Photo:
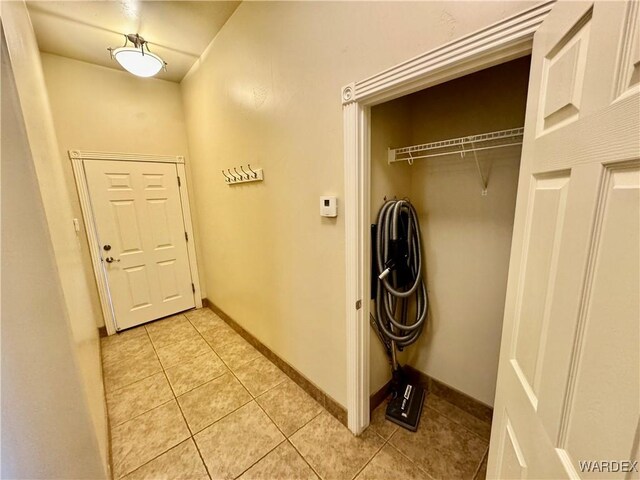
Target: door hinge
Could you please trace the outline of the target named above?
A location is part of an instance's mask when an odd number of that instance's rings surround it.
[[[361,308],[362,304],[362,300],[357,300],[355,304],[356,310],[359,310]]]
[[[189,239],[188,234],[185,230],[185,240],[188,242]]]
[[[195,287],[194,283],[190,284],[192,285],[192,292],[195,293]]]
[[[179,188],[181,185],[181,179],[178,175],[177,180]]]

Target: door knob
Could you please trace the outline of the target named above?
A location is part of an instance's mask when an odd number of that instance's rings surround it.
[[[120,259],[115,259],[112,257],[109,257],[105,258],[105,260],[107,263],[113,263],[114,261],[116,262],[120,262]]]

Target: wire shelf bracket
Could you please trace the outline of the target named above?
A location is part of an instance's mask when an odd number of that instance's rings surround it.
[[[522,145],[524,127],[516,128],[456,138],[400,148],[388,148],[388,164],[406,161],[410,166],[416,160],[449,155],[459,155],[464,158],[467,153],[472,152],[482,189],[482,195],[487,195],[488,179],[481,167],[476,152],[491,149]]]

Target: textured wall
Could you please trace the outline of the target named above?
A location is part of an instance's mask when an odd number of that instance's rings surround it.
[[[60,166],[55,157],[56,145],[36,43],[24,2],[3,2],[2,7],[2,22],[7,41],[2,41],[2,294],[2,478],[107,478],[108,452],[106,414],[96,321],[92,314],[78,246],[74,241],[68,193],[65,188]]]
[[[244,327],[340,403],[346,403],[346,340],[344,280],[343,161],[341,87],[520,11],[531,3],[481,2],[248,2],[241,4],[192,71],[182,82],[202,249],[208,297]],[[233,187],[224,184],[219,170],[243,163],[264,168],[265,182]],[[339,215],[336,220],[319,218],[318,196],[331,193],[338,194]]]
[[[74,216],[83,222],[71,164],[67,153],[70,149],[167,155],[183,155],[187,157],[187,169],[189,165],[187,139],[179,84],[163,80],[136,77],[124,71],[112,69],[42,52],[41,57],[59,148],[59,160],[62,164],[66,185],[71,194],[71,200]],[[83,226],[78,235],[78,242],[82,250],[83,263],[87,276],[91,279],[90,290],[93,308],[101,326],[103,322],[85,231]]]

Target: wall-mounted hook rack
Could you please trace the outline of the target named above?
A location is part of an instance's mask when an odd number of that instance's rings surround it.
[[[247,172],[243,166],[224,169],[222,171],[224,182],[228,185],[232,185],[251,182],[262,181],[264,178],[262,169],[252,169],[249,163],[247,166],[248,171]],[[237,171],[239,167],[240,171]]]

